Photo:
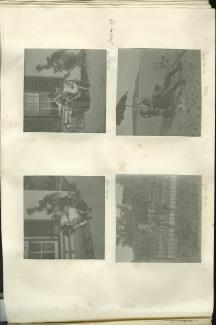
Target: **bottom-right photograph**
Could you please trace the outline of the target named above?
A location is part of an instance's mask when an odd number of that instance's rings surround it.
[[[198,175],[116,175],[116,262],[132,262],[136,263],[143,262],[164,263],[168,262],[175,263],[192,263],[201,262],[201,223],[202,201],[202,177]]]

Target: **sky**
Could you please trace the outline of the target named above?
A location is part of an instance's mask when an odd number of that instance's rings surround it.
[[[139,67],[139,49],[131,49],[127,50],[118,50],[118,66],[117,99],[117,103],[121,97],[128,91],[128,97],[127,104],[131,105],[134,90],[135,82]],[[132,135],[132,108],[128,107],[125,113],[125,117],[120,126],[117,126],[117,133],[122,134],[126,133]]]
[[[168,51],[159,49],[158,50],[152,49],[120,49],[118,53],[118,75],[117,98],[117,102],[124,95],[126,91],[129,91],[128,96],[127,104],[132,104],[132,99],[135,87],[135,82],[138,72],[140,68],[140,61],[142,64],[141,74],[142,76],[142,96],[151,96],[153,92],[154,87],[156,83],[163,84],[165,71],[163,70],[158,70],[154,69],[154,64],[160,61],[161,55],[166,53]],[[125,113],[125,118],[121,125],[117,127],[117,133],[119,134],[128,135],[132,134],[132,110],[129,106]],[[158,133],[158,126],[160,128],[161,120],[157,118],[145,119],[141,118],[140,120],[139,127],[146,131],[148,133]]]
[[[36,65],[39,64],[46,64],[46,58],[58,49],[25,49],[25,75],[40,76],[54,76],[54,77],[58,76],[60,77],[65,74],[65,72],[61,73],[54,73],[51,69],[47,70],[45,69],[40,72],[39,73],[36,69]],[[73,49],[74,53],[76,53],[80,50],[74,50]]]

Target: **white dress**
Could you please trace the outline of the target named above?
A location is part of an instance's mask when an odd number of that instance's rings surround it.
[[[72,81],[74,80],[81,81],[81,68],[80,66],[76,66],[70,70],[66,75],[64,78],[65,81]]]
[[[61,226],[65,225],[69,225],[69,221],[66,215],[62,215],[61,220]]]
[[[61,220],[61,226],[66,225],[71,225],[75,223],[73,222],[79,218],[79,216],[78,212],[76,208],[69,208],[68,212],[68,216],[67,217],[64,213],[64,215],[62,215]]]
[[[73,222],[79,218],[79,216],[78,212],[76,208],[69,208],[69,214],[68,218],[70,223],[72,224]]]
[[[73,81],[65,83],[64,82],[64,87],[63,91],[66,92],[68,92],[72,94],[77,94],[79,92],[79,88],[78,84]]]

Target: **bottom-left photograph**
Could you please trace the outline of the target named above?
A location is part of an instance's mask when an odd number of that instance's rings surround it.
[[[105,255],[105,176],[24,176],[24,259],[104,259]]]

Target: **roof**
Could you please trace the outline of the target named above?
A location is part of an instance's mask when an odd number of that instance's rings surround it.
[[[54,77],[36,76],[25,76],[24,79],[24,91],[27,92],[49,92],[53,91],[58,87],[62,87],[63,82],[63,78],[59,77]]]
[[[56,224],[54,220],[44,219],[39,219],[35,220],[31,219],[32,220],[24,220],[24,237],[45,237],[56,236],[57,234]]]

